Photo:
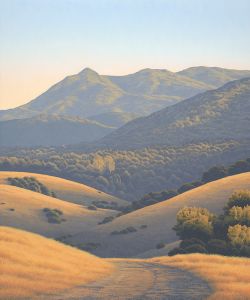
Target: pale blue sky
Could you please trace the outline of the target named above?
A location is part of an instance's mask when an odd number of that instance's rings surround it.
[[[143,68],[165,68],[173,71],[196,65],[218,66],[230,68],[245,69],[250,69],[250,0],[127,0],[0,0],[0,76],[0,108],[12,107],[28,101],[37,96],[55,82],[88,66],[102,74],[128,74]]]

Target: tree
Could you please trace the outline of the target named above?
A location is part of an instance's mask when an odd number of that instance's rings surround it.
[[[250,227],[249,227],[245,225],[240,225],[238,224],[234,226],[229,226],[228,231],[228,238],[232,246],[239,247],[246,246],[250,246]]]
[[[250,191],[246,190],[240,190],[242,191],[237,191],[233,193],[231,197],[230,197],[228,202],[225,208],[225,211],[227,211],[234,206],[243,207],[247,206],[248,204],[250,207]]]
[[[176,232],[178,236],[182,239],[199,238],[197,239],[205,240],[209,239],[213,234],[213,228],[212,223],[215,217],[214,215],[204,208],[194,207],[183,207],[177,214],[177,225],[173,228]]]
[[[206,173],[205,171],[202,177],[202,182],[208,182],[216,180],[227,176],[228,174],[227,169],[223,166],[217,166],[210,168]]]

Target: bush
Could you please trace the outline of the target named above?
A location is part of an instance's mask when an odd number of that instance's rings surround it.
[[[16,177],[9,177],[7,180],[11,185],[26,189],[46,195],[56,198],[56,194],[52,191],[49,190],[45,185],[40,182],[34,177],[22,177],[24,178]]]
[[[62,222],[66,221],[63,217],[62,219],[63,213],[63,212],[57,209],[44,208],[43,211],[45,214],[48,220],[48,223],[56,224],[60,224]]]
[[[111,236],[112,235],[127,234],[132,233],[137,231],[137,229],[131,226],[129,227],[128,227],[120,231],[115,231],[111,232]]]
[[[105,224],[113,221],[114,219],[114,217],[112,216],[107,216],[109,217],[105,217],[102,221],[98,223],[98,225]]]
[[[231,197],[230,197],[228,202],[225,208],[225,211],[227,211],[234,206],[242,207],[249,206],[250,206],[250,191],[246,190],[240,190],[242,191],[237,191],[233,193]]]

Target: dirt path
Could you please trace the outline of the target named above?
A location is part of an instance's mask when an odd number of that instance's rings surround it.
[[[197,300],[206,299],[211,292],[211,290],[207,283],[198,277],[191,273],[181,269],[144,262],[123,262],[116,262],[117,267],[117,271],[103,280],[87,285],[80,286],[62,293],[60,295],[48,296],[47,299],[60,300],[93,300],[97,299],[110,300],[146,300],[150,299],[155,300],[171,299],[176,300]]]

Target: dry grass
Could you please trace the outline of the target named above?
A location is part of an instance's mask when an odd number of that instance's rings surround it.
[[[176,214],[183,206],[195,206],[204,207],[215,213],[220,213],[231,195],[236,190],[241,190],[250,189],[250,172],[228,177],[208,183],[204,185],[184,193],[173,198],[138,210],[122,216],[107,224],[101,227],[102,234],[105,238],[110,240],[105,250],[113,255],[126,256],[138,256],[142,253],[155,248],[158,243],[163,242],[168,244],[178,240],[178,238],[172,228],[176,223]],[[143,224],[147,225],[147,229],[141,229],[131,234],[124,235],[110,236],[110,232],[115,230],[119,231],[129,226],[132,226],[138,229]]]
[[[215,255],[191,254],[189,255],[179,255],[172,257],[160,257],[151,259],[151,261],[172,266],[183,268],[194,272],[208,281],[214,290],[214,293],[209,298],[209,300],[218,300],[222,299],[231,300],[245,300],[250,299],[250,259],[246,258],[227,257]]]
[[[0,226],[8,226],[18,228],[50,237],[58,237],[70,234],[76,234],[80,232],[92,234],[98,229],[98,223],[105,217],[114,214],[115,212],[107,210],[99,209],[95,211],[89,210],[85,207],[76,204],[61,200],[28,190],[8,185],[1,184],[0,187]],[[63,212],[63,217],[67,220],[59,224],[50,224],[42,210],[46,207],[52,209],[57,209]]]
[[[83,184],[57,177],[40,174],[25,172],[0,171],[0,184],[7,184],[7,177],[24,177],[26,176],[30,177],[34,177],[46,186],[51,190],[55,192],[58,198],[74,203],[84,205],[89,205],[92,201],[97,200],[103,200],[109,202],[116,202],[120,205],[128,205],[127,201],[118,198],[105,193]]]
[[[81,284],[91,282],[108,275],[113,272],[113,265],[101,259],[87,253],[34,234],[19,230],[6,227],[0,227],[0,300],[15,299],[14,300],[32,298],[41,293],[52,293]]]

